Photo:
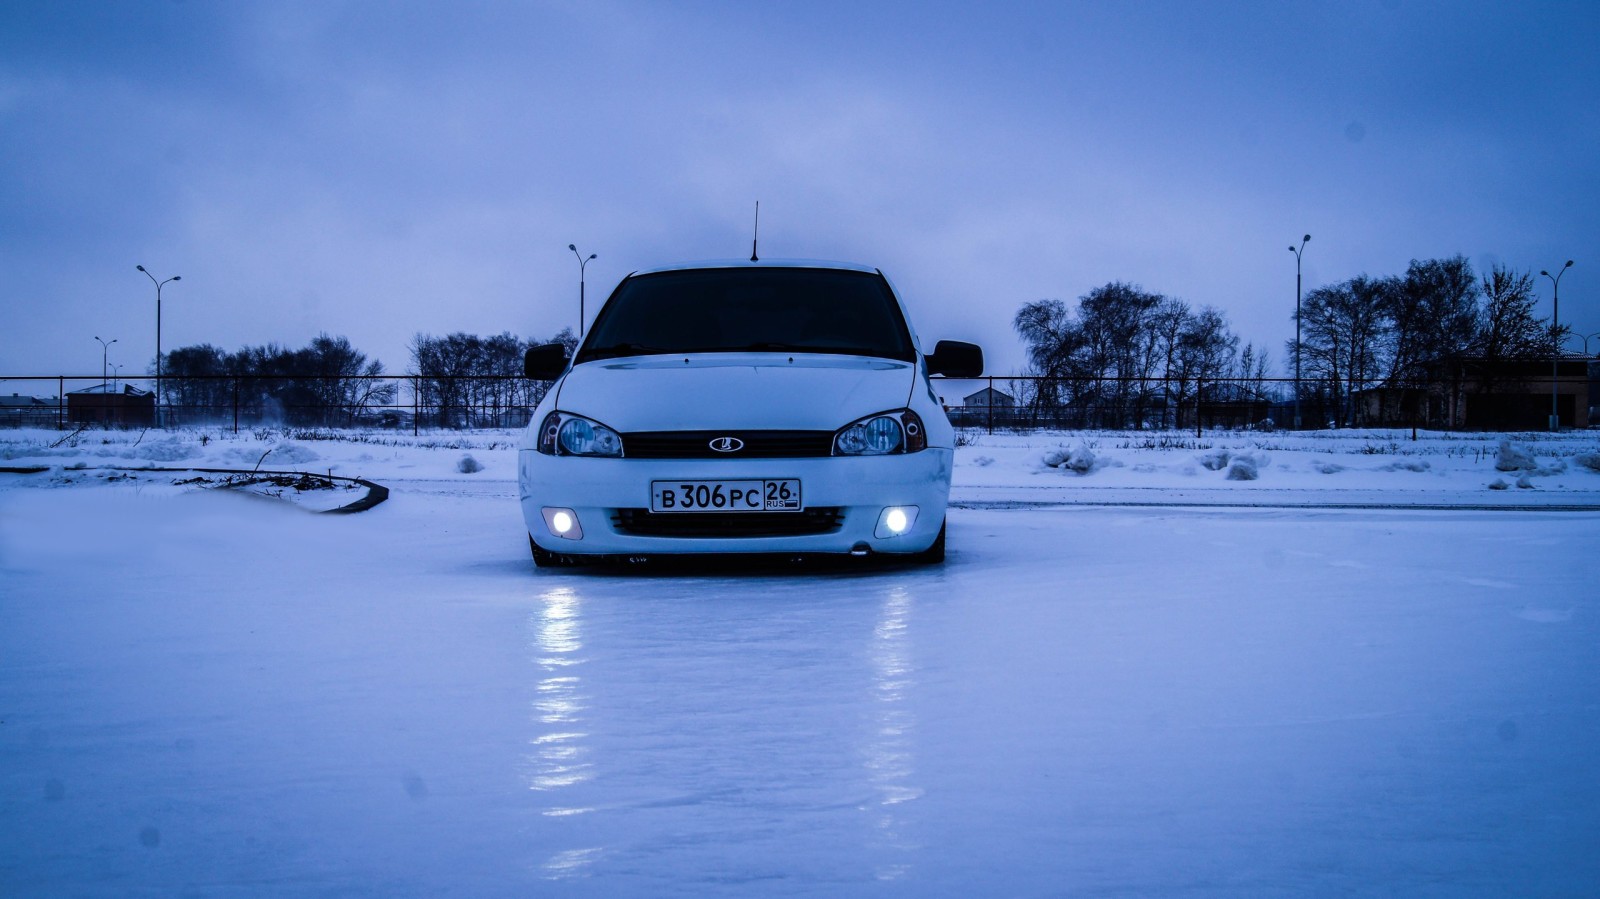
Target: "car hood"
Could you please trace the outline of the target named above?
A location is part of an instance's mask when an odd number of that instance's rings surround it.
[[[632,357],[584,363],[570,370],[560,385],[556,406],[566,412],[583,415],[622,432],[644,431],[742,429],[834,430],[872,413],[906,407],[917,371],[912,363],[883,359],[835,355],[738,354]]]

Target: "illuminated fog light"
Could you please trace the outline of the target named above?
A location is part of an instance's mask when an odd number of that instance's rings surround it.
[[[541,509],[543,519],[550,533],[556,537],[575,540],[582,539],[583,533],[574,511],[563,508],[548,508]]]
[[[900,536],[910,531],[914,525],[918,514],[918,507],[910,506],[885,508],[881,514],[874,534],[879,538],[888,538]]]

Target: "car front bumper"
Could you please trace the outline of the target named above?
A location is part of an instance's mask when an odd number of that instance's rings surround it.
[[[530,535],[540,547],[551,552],[576,555],[632,555],[734,553],[914,553],[929,549],[942,530],[948,500],[953,451],[932,447],[916,453],[884,456],[775,459],[615,459],[544,455],[528,448],[519,451],[519,488],[522,511]],[[693,481],[798,478],[805,511],[770,513],[650,513],[652,481]],[[882,520],[890,508],[915,509],[914,518],[906,532],[888,537]],[[558,535],[550,520],[555,511],[568,511],[576,520],[578,539]]]

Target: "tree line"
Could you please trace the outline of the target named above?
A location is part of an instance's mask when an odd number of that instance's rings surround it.
[[[1197,398],[1202,383],[1227,381],[1225,388],[1207,390],[1207,397],[1266,400],[1265,383],[1270,364],[1267,352],[1249,343],[1241,344],[1223,312],[1211,306],[1194,307],[1182,300],[1119,281],[1097,287],[1080,297],[1074,307],[1054,298],[1024,304],[1012,324],[1027,346],[1030,380],[1022,382],[1024,395],[1015,399],[1034,421],[1074,427],[1115,427],[1177,426],[1179,409]]]
[[[321,334],[299,349],[270,343],[229,352],[208,343],[182,347],[162,355],[162,403],[180,416],[199,419],[238,415],[247,421],[326,426],[395,423],[401,413],[401,384],[410,393],[408,405],[429,419],[428,424],[447,427],[521,426],[548,389],[549,383],[523,379],[523,355],[530,346],[560,342],[573,349],[578,341],[568,328],[551,339],[522,339],[507,332],[485,338],[459,332],[439,337],[418,333],[410,343],[410,365],[403,374],[389,375],[380,361],[356,349],[346,337]]]
[[[1551,359],[1571,330],[1536,316],[1533,275],[1496,264],[1480,278],[1466,259],[1459,255],[1447,259],[1413,260],[1403,275],[1380,277],[1360,276],[1314,289],[1303,298],[1299,318],[1301,341],[1286,343],[1291,365],[1299,359],[1302,380],[1302,397],[1338,424],[1354,421],[1356,396],[1371,387],[1389,388],[1380,395],[1384,404],[1398,402],[1406,392],[1470,373],[1483,393],[1493,393],[1500,383],[1514,377],[1514,363]]]
[[[1302,298],[1299,319],[1300,341],[1286,341],[1289,371],[1300,370],[1302,403],[1311,415],[1342,425],[1356,420],[1356,397],[1369,388],[1382,387],[1381,403],[1399,403],[1406,393],[1469,375],[1484,393],[1515,377],[1515,363],[1550,359],[1570,331],[1536,315],[1533,275],[1497,265],[1479,278],[1464,256],[1412,261],[1404,274],[1384,277],[1359,276],[1313,289]],[[1265,413],[1269,402],[1293,400],[1293,386],[1269,375],[1268,353],[1233,334],[1225,313],[1118,281],[1091,289],[1071,306],[1056,298],[1025,303],[1012,322],[1027,348],[1029,380],[1021,382],[1019,404],[1034,421],[1077,427],[1173,426],[1185,404],[1210,403],[1255,404],[1254,412]]]

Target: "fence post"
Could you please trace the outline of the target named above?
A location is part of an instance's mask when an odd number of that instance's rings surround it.
[[[233,433],[237,436],[239,427],[239,378],[233,378],[232,402],[233,422]]]
[[[994,380],[993,376],[989,376],[987,380],[988,391],[987,402],[987,412],[988,416],[987,433],[992,435],[994,431],[994,404],[995,400],[994,387]]]
[[[1203,379],[1197,379],[1196,386],[1196,436],[1198,440],[1202,435],[1202,427],[1203,393],[1204,383]]]
[[[420,416],[420,376],[412,378],[413,398],[413,437],[418,436],[419,430],[418,420]]]
[[[58,376],[58,430],[64,430],[66,426],[66,416],[64,384],[64,376]]]

